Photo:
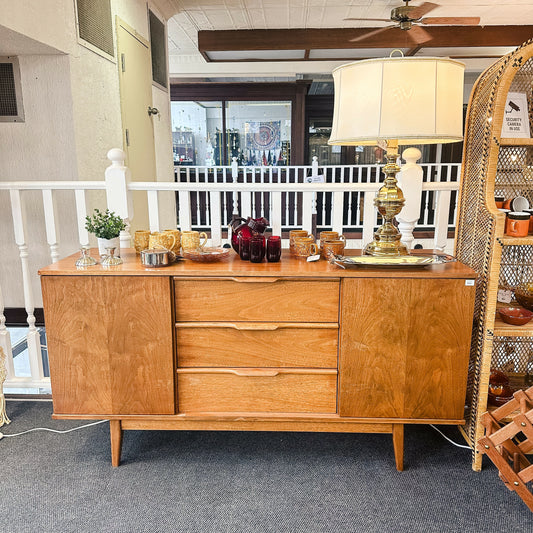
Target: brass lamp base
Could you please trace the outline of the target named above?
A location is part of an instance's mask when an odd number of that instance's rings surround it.
[[[396,174],[401,170],[396,162],[398,155],[397,150],[398,144],[397,140],[389,140],[387,143],[387,163],[383,169],[386,176],[384,183],[374,201],[374,204],[384,219],[384,223],[374,234],[374,240],[365,246],[363,254],[377,256],[400,256],[409,254],[406,246],[400,242],[401,234],[393,224],[394,217],[401,212],[405,199],[401,190],[397,185]]]

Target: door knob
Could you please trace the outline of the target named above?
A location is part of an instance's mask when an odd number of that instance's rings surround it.
[[[159,110],[158,109],[154,107],[148,106],[148,114],[149,116],[153,115],[157,115],[159,114]]]

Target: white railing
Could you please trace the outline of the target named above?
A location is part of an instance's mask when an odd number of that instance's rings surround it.
[[[105,181],[72,181],[68,182],[34,181],[0,182],[0,194],[4,191],[9,194],[14,234],[22,276],[22,287],[28,328],[27,341],[30,376],[18,376],[15,370],[10,334],[5,322],[2,288],[13,282],[3,278],[0,283],[0,345],[7,355],[7,379],[4,385],[8,393],[10,388],[49,388],[50,383],[45,371],[41,349],[40,332],[36,326],[34,288],[38,270],[29,268],[28,222],[25,218],[25,194],[29,191],[41,191],[46,241],[51,263],[59,259],[59,230],[55,195],[66,190],[74,191],[71,205],[61,207],[74,212],[77,223],[77,240],[80,246],[89,245],[89,236],[85,228],[87,191],[106,191],[107,207],[126,219],[132,219],[132,193],[139,190],[146,194],[150,231],[160,230],[159,195],[169,191],[176,193],[177,227],[182,230],[199,227],[209,230],[211,243],[220,244],[228,239],[227,224],[232,214],[265,216],[270,222],[272,233],[280,235],[293,227],[300,227],[312,231],[319,227],[348,234],[348,247],[359,248],[371,241],[378,222],[373,200],[380,185],[379,166],[335,166],[319,167],[316,163],[307,167],[264,167],[257,169],[233,166],[212,168],[200,167],[187,167],[181,180],[174,182],[131,182],[128,169],[124,165],[124,152],[114,148],[108,155],[113,164],[106,170]],[[453,229],[455,218],[455,198],[459,185],[460,165],[433,165],[423,165],[424,180],[420,199],[422,228],[432,232],[432,238],[418,241],[428,247],[452,251],[448,232]],[[121,247],[129,247],[132,239],[128,229],[121,234]]]

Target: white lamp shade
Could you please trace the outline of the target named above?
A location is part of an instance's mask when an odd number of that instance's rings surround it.
[[[378,141],[397,140],[399,144],[424,144],[462,141],[464,64],[447,58],[392,57],[359,61],[338,67],[333,72],[335,96],[333,124],[329,144],[340,145],[375,145]]]

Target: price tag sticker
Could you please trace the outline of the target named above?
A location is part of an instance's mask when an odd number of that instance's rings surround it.
[[[499,289],[497,293],[497,301],[501,303],[507,303],[507,304],[511,303],[513,295],[511,290],[505,289]]]
[[[318,261],[320,259],[320,255],[311,255],[313,256],[308,256],[307,259],[308,262]]]

